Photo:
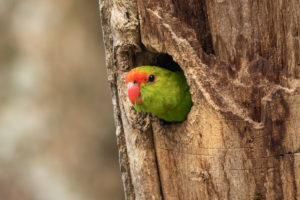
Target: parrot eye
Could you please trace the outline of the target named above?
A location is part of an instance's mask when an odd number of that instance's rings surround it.
[[[149,74],[148,81],[149,82],[153,82],[155,79],[155,77],[152,73],[150,76]]]

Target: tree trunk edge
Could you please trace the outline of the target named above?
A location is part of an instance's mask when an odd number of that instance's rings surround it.
[[[135,196],[132,182],[131,177],[128,157],[127,152],[125,139],[124,132],[120,115],[120,110],[118,100],[118,94],[117,87],[116,82],[117,84],[117,78],[115,73],[114,58],[113,54],[114,50],[111,26],[110,21],[112,5],[112,1],[99,0],[99,5],[101,24],[102,25],[103,39],[105,47],[106,64],[107,70],[108,80],[112,96],[112,102],[113,106],[116,131],[116,136],[119,153],[119,161],[121,176],[123,184],[124,194],[125,192],[125,198],[129,200],[134,200]]]
[[[106,62],[108,78],[112,94],[117,141],[119,152],[119,161],[125,195],[125,198],[130,200],[135,199],[162,199],[157,163],[155,152],[154,143],[149,122],[149,117],[146,117],[146,128],[144,126],[145,121],[142,117],[141,126],[135,126],[141,118],[140,114],[136,113],[132,109],[126,97],[124,78],[125,72],[133,66],[133,55],[141,51],[140,44],[139,25],[136,1],[126,0],[121,1],[115,0],[99,0],[100,10],[100,14],[106,52]],[[126,113],[130,113],[129,117]]]

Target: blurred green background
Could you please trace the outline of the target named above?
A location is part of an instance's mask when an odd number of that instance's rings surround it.
[[[101,32],[98,0],[0,0],[0,200],[105,200],[124,199],[120,177],[111,101],[111,97],[106,77],[104,50]]]

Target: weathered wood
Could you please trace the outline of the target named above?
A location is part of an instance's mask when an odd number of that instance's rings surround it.
[[[102,14],[108,61],[108,73],[112,87],[118,135],[123,135],[119,146],[121,154],[121,166],[128,162],[125,166],[125,188],[129,188],[132,198],[141,199],[279,199],[300,199],[300,79],[300,41],[299,37],[300,27],[300,2],[296,0],[285,1],[215,0],[211,1],[185,0],[146,0],[128,1],[102,1],[102,5],[112,4],[111,8],[119,12],[110,12],[103,6],[101,10],[116,16],[107,18],[107,14]],[[161,126],[156,117],[139,114],[132,110],[126,96],[126,86],[123,79],[126,71],[138,64],[157,64],[157,54],[168,54],[179,64],[186,76],[192,94],[193,106],[187,120],[183,123]],[[154,195],[150,197],[152,190]]]
[[[100,1],[100,7],[103,31],[106,50],[106,62],[108,74],[108,79],[111,87],[114,110],[114,115],[116,123],[116,132],[119,150],[120,164],[126,199],[161,199],[160,184],[156,162],[155,152],[152,135],[150,131],[149,118],[141,121],[139,116],[131,114],[133,111],[126,97],[127,88],[124,82],[124,71],[128,69],[132,66],[133,58],[133,54],[140,51],[140,43],[139,38],[136,2],[128,0],[123,1],[113,0]]]

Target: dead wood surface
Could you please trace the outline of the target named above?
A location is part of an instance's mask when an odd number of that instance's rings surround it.
[[[300,43],[299,39],[300,27],[300,2],[296,0],[285,1],[215,0],[210,1],[186,0],[139,0],[135,1],[123,0],[101,0],[100,6],[107,60],[108,76],[112,91],[122,176],[127,199],[269,199],[300,199],[300,137]],[[157,118],[136,112],[131,106],[126,94],[127,90],[124,80],[125,72],[138,65],[155,64],[169,66],[166,54],[172,56],[173,60],[180,65],[186,76],[192,94],[193,106],[187,120],[183,123],[161,126]]]

